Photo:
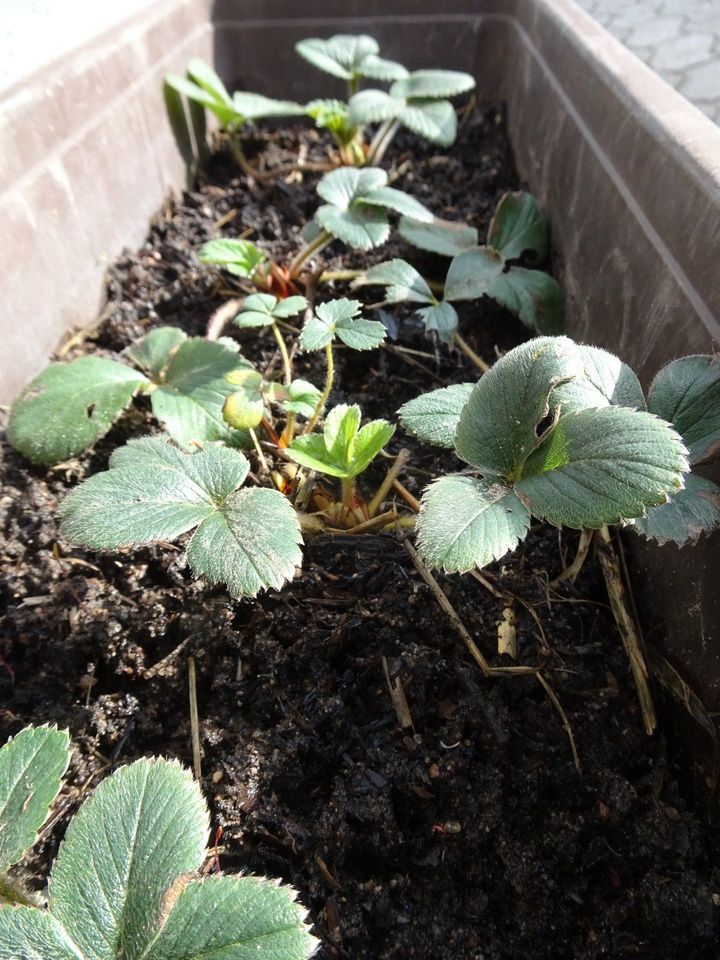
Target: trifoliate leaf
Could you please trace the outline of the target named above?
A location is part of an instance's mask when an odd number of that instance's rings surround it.
[[[424,279],[418,271],[404,260],[394,259],[371,267],[365,275],[363,283],[384,285],[386,287],[385,296],[390,303],[404,302],[410,302],[430,304],[435,302],[435,297]]]
[[[384,91],[376,90],[363,90],[353,96],[350,100],[348,106],[349,121],[356,127],[371,123],[379,123],[399,117],[406,104],[404,97],[392,97]]]
[[[306,104],[305,110],[308,115],[314,119],[317,127],[327,129],[346,144],[355,135],[355,128],[350,119],[348,104],[343,101],[332,99],[316,99]]]
[[[308,381],[301,379],[297,379],[291,383],[287,389],[288,398],[281,402],[282,409],[286,412],[291,413],[307,418],[311,417],[322,395],[322,391]]]
[[[341,79],[350,80],[364,75],[362,71],[363,63],[367,57],[379,55],[379,46],[373,38],[366,35],[350,35],[338,34],[328,39],[312,38],[305,39],[296,43],[295,50],[303,58],[319,69]]]
[[[467,402],[475,385],[471,383],[463,383],[441,388],[422,395],[404,404],[398,412],[401,424],[410,433],[422,441],[432,445],[448,448],[453,448],[456,428],[463,408]]]
[[[187,335],[177,327],[165,326],[153,330],[124,350],[126,356],[154,380],[158,379],[167,365],[174,351],[187,339]]]
[[[362,76],[366,78],[389,82],[400,79],[407,76],[408,72],[406,68],[397,62],[382,58],[373,54],[370,54],[362,60]]]
[[[648,398],[648,409],[672,424],[681,435],[689,451],[690,462],[694,464],[714,459],[720,451],[720,362],[712,356],[695,355],[673,361],[660,370],[651,385]]]
[[[423,223],[402,216],[399,223],[398,231],[404,240],[421,249],[447,256],[453,257],[478,244],[478,235],[476,229],[461,223],[436,218],[430,223]]]
[[[633,521],[634,528],[645,537],[656,540],[660,545],[671,542],[683,547],[687,543],[695,544],[702,534],[712,532],[720,527],[720,487],[711,481],[692,473],[685,475],[685,485],[683,489],[674,494],[668,502],[648,509],[647,515]]]
[[[387,173],[384,169],[369,167],[361,169],[349,167],[342,167],[323,175],[317,186],[317,193],[324,200],[342,210],[347,210],[353,202],[361,198],[366,194],[374,190],[387,185]]]
[[[223,417],[223,406],[226,397],[233,393],[235,388],[227,378],[230,373],[251,368],[249,363],[219,343],[199,338],[190,338],[181,344],[172,357],[164,377],[164,382],[153,391],[151,398],[153,412],[169,434],[180,446],[188,447],[195,443],[218,440],[233,441],[232,431]]]
[[[178,877],[201,868],[210,824],[205,803],[189,772],[171,761],[141,760],[122,768],[101,783],[72,820],[53,867],[50,888],[50,914],[59,923],[84,960],[116,960],[120,957],[141,957],[156,935],[164,895]]]
[[[534,515],[556,525],[590,529],[643,516],[647,508],[663,503],[682,487],[684,475],[689,468],[681,438],[668,423],[648,413],[617,406],[608,406],[600,409],[584,409],[562,416],[538,449],[527,458],[515,491]]]
[[[67,363],[55,363],[49,366],[24,389],[12,408],[8,426],[9,443],[31,461],[44,464],[54,464],[82,452],[107,433],[111,426],[129,404],[136,391],[149,381],[142,375],[124,364],[98,357],[86,356]]]
[[[215,444],[193,454],[185,453],[161,438],[139,438],[116,450],[111,458],[109,470],[90,477],[69,494],[60,506],[61,532],[70,541],[96,550],[140,545],[159,540],[170,541],[199,524],[216,510],[216,502],[227,497],[243,483],[249,470],[249,463],[241,453]]]
[[[240,312],[234,319],[234,323],[238,328],[258,327],[270,325],[274,322],[273,311],[278,303],[278,298],[272,295],[264,293],[258,293],[246,297]]]
[[[286,319],[297,315],[305,310],[308,305],[308,301],[304,296],[298,295],[293,295],[279,301],[277,305],[273,310],[273,315],[275,319]]]
[[[497,301],[518,317],[528,327],[544,334],[558,334],[564,327],[564,299],[561,287],[548,273],[519,267],[513,268],[493,278],[486,292],[488,296]]]
[[[416,312],[422,319],[427,332],[437,332],[441,341],[448,343],[452,341],[453,335],[457,328],[459,322],[457,312],[451,304],[445,300],[427,307],[419,308]]]
[[[267,256],[249,241],[224,238],[209,241],[203,245],[198,255],[199,260],[204,263],[220,266],[231,274],[250,279],[261,262],[266,260]]]
[[[262,590],[269,588],[279,589],[293,577],[295,569],[303,562],[300,547],[302,540],[297,515],[288,500],[276,490],[255,487],[241,490],[229,496],[218,510],[211,515],[198,528],[187,547],[188,560],[195,574],[204,576],[212,583],[224,583],[233,597],[254,597]]]
[[[341,478],[352,478],[365,470],[372,460],[387,443],[394,433],[394,427],[385,420],[372,421],[360,429],[361,411],[357,405],[338,405],[331,410],[326,419],[323,434],[307,434],[297,437],[287,450],[288,455],[301,465],[325,474]]]
[[[386,336],[386,331],[383,323],[358,318],[362,305],[360,301],[340,299],[319,304],[314,315],[306,321],[300,336],[300,347],[306,351],[322,349],[337,338],[353,349],[360,350],[374,349],[380,345]]]
[[[508,486],[464,476],[453,475],[444,477],[430,485],[423,494],[417,525],[419,553],[431,567],[440,568],[449,573],[467,571],[477,567],[482,567],[506,554],[526,535],[530,522],[530,513]]]
[[[315,218],[319,225],[331,235],[354,249],[367,250],[380,245],[388,239],[390,232],[390,226],[384,209],[359,204],[351,209],[342,210],[331,204],[324,204],[315,212]]]
[[[450,301],[470,300],[479,298],[487,293],[492,283],[501,276],[504,264],[502,257],[489,248],[480,246],[469,249],[454,257],[448,270],[444,290],[444,299]]]
[[[414,100],[406,104],[400,112],[398,118],[408,129],[420,136],[440,146],[449,146],[456,140],[457,126],[457,120],[455,111],[450,101],[440,100]]]
[[[239,115],[245,120],[253,120],[276,117],[285,117],[301,115],[305,113],[305,109],[303,105],[292,101],[272,99],[256,93],[238,91],[233,94],[232,105]]]
[[[543,434],[545,421],[550,419],[557,406],[552,400],[554,388],[569,379],[583,374],[583,364],[574,342],[564,337],[534,339],[515,348],[495,363],[474,388],[462,412],[455,436],[456,451],[461,458],[483,472],[512,480]]]
[[[419,201],[402,191],[389,187],[381,187],[367,193],[362,199],[362,203],[392,210],[420,221],[432,219],[432,215]]]
[[[6,873],[36,841],[38,832],[47,818],[50,807],[58,795],[70,758],[68,733],[52,727],[28,727],[21,731],[0,749],[0,875]]]
[[[443,99],[455,96],[473,89],[475,85],[475,80],[471,75],[456,71],[428,69],[413,71],[406,77],[395,82],[390,89],[391,95],[408,99],[422,98],[437,99]]]
[[[549,227],[547,219],[533,196],[525,191],[504,193],[497,207],[489,228],[487,243],[507,259],[515,259],[529,254],[534,262],[542,262],[547,258],[549,241]]]
[[[637,377],[630,367],[614,355],[600,348],[577,344],[576,348],[583,366],[583,373],[553,390],[553,402],[559,404],[563,413],[590,407],[602,407],[610,405],[626,406],[641,410],[645,410],[645,399],[641,385]]]
[[[209,876],[201,879],[194,879],[182,888],[148,953],[144,954],[144,960],[206,960],[217,957],[226,960],[249,960],[264,956],[286,960],[306,960],[318,944],[305,925],[305,911],[295,900],[295,892],[289,888],[253,876]]]

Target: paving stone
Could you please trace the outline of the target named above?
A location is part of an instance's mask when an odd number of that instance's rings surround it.
[[[693,33],[679,37],[674,37],[659,45],[652,55],[651,62],[654,68],[660,70],[681,70],[705,62],[712,57],[714,39],[713,35],[702,33]]]
[[[628,44],[632,46],[654,46],[664,42],[676,39],[681,35],[682,17],[659,17],[646,20],[637,24],[628,38]]]
[[[703,65],[697,66],[688,71],[685,79],[680,88],[681,92],[690,99],[706,102],[720,102],[720,58]]]

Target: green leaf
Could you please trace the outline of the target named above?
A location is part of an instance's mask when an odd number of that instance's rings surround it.
[[[433,143],[443,146],[449,146],[456,140],[457,124],[456,114],[451,102],[444,100],[415,100],[408,103],[400,112],[398,118],[408,129]]]
[[[273,310],[273,315],[275,319],[286,319],[297,315],[302,312],[307,308],[308,304],[306,297],[298,295],[293,295],[281,300]]]
[[[447,256],[453,257],[477,245],[478,241],[478,234],[476,229],[461,223],[436,218],[430,223],[423,223],[402,216],[399,223],[398,231],[402,238],[411,244],[421,249]]]
[[[548,273],[514,266],[510,270],[494,278],[485,292],[519,318],[526,326],[546,334],[558,334],[564,327],[564,300],[561,287]]]
[[[68,734],[53,727],[42,726],[23,729],[0,749],[0,875],[7,872],[35,842],[39,831],[46,819],[51,805],[57,796],[70,759]]]
[[[370,192],[385,186],[387,182],[387,174],[385,170],[378,168],[368,167],[361,169],[349,167],[342,167],[323,175],[317,186],[317,193],[324,201],[346,211],[356,200],[360,199]]]
[[[452,301],[477,299],[487,293],[492,283],[502,274],[504,263],[502,257],[489,248],[480,246],[471,248],[454,257],[450,264],[445,282],[444,299]]]
[[[367,250],[380,245],[386,241],[390,234],[390,227],[385,211],[380,208],[359,205],[349,210],[342,210],[331,204],[320,206],[314,215],[318,224],[331,235],[354,249]]]
[[[163,439],[146,437],[132,441],[112,454],[109,470],[90,477],[69,494],[60,506],[61,532],[71,542],[95,549],[104,549],[145,544],[160,540],[172,540],[199,524],[216,510],[216,502],[227,497],[243,483],[249,471],[249,463],[243,455],[229,448],[213,445],[193,454],[185,453]]]
[[[209,825],[207,810],[201,794],[190,773],[174,762],[143,759],[120,769],[100,784],[72,820],[52,870],[50,889],[50,913],[62,927],[84,960],[110,960],[140,958],[155,936],[165,893],[178,876],[198,870],[202,866]]]
[[[291,296],[281,300],[271,294],[259,293],[246,297],[240,312],[234,320],[235,325],[241,328],[267,326],[272,324],[277,320],[297,315],[307,307],[307,299],[302,296]]]
[[[355,127],[370,123],[379,123],[399,117],[406,104],[404,97],[391,97],[388,93],[378,90],[363,90],[351,97],[348,106],[348,114],[351,124]]]
[[[214,113],[223,128],[241,124],[243,119],[234,108],[230,97],[222,82],[214,70],[198,58],[194,58],[189,61],[187,71],[193,80],[171,73],[166,75],[165,83],[188,98],[204,106]]]
[[[401,259],[395,259],[372,266],[366,273],[362,283],[382,285],[386,287],[385,296],[390,303],[404,302],[412,302],[428,304],[434,303],[436,298],[419,272],[407,262]]]
[[[180,345],[167,368],[163,384],[157,387],[151,395],[153,413],[176,442],[184,447],[207,441],[222,440],[231,441],[234,435],[222,416],[225,399],[236,390],[227,376],[237,371],[249,369],[250,365],[236,354],[219,343],[199,338],[190,338]]]
[[[380,187],[364,194],[360,200],[364,204],[389,209],[412,218],[415,220],[429,222],[434,218],[428,209],[413,197],[402,191],[389,187]]]
[[[373,79],[388,82],[401,79],[409,74],[407,69],[399,63],[385,59],[373,54],[369,54],[362,60],[362,76],[369,79]]]
[[[294,413],[307,419],[311,417],[322,395],[322,391],[308,381],[301,379],[297,379],[288,386],[288,398],[281,403],[282,408],[285,412]]]
[[[487,243],[507,259],[515,259],[530,253],[534,262],[542,262],[547,258],[549,245],[549,227],[547,219],[534,198],[530,193],[520,191],[504,193],[497,207],[489,228]]]
[[[324,348],[337,337],[348,346],[357,350],[374,349],[380,345],[386,336],[385,326],[380,322],[357,318],[362,306],[361,302],[343,298],[319,304],[316,309],[315,315],[306,321],[300,336],[300,348],[306,351],[312,351]]]
[[[187,67],[187,72],[199,86],[205,90],[217,100],[221,101],[230,102],[230,97],[228,92],[218,74],[204,61],[200,58],[194,57],[189,60]]]
[[[295,901],[295,893],[291,889],[260,878],[252,877],[209,876],[201,879],[193,879],[182,889],[158,935],[145,956],[145,960],[207,960],[213,958],[228,960],[254,960],[258,957],[279,958],[283,960],[306,960],[318,944],[305,925],[305,912]]]
[[[514,490],[534,515],[556,525],[590,529],[643,516],[647,508],[663,503],[682,487],[684,475],[689,468],[681,438],[666,422],[648,413],[617,406],[608,406],[600,409],[584,409],[562,416],[538,449],[528,457]]]
[[[357,132],[350,119],[348,104],[343,101],[332,99],[316,99],[306,104],[305,111],[310,117],[314,119],[317,127],[327,129],[341,140],[343,144],[347,145]]]
[[[338,405],[331,410],[326,419],[323,434],[307,434],[297,437],[287,450],[288,455],[303,466],[331,476],[350,479],[363,472],[374,458],[387,443],[394,433],[394,427],[385,420],[372,421],[360,429],[361,410],[357,405]]]
[[[245,120],[256,120],[265,118],[299,116],[305,114],[305,106],[292,101],[274,99],[255,93],[243,91],[238,91],[233,94],[232,101],[233,109]]]
[[[449,386],[432,391],[417,397],[403,405],[398,412],[401,424],[410,433],[422,441],[435,446],[453,448],[455,433],[461,413],[471,394],[474,386],[471,382]]]
[[[689,451],[691,465],[715,459],[720,451],[720,364],[713,356],[695,355],[673,361],[660,370],[650,387],[648,402],[648,409],[672,424],[681,435]]]
[[[693,473],[685,475],[685,485],[683,489],[674,494],[668,502],[649,509],[646,516],[633,521],[634,528],[647,538],[656,540],[661,545],[671,542],[681,546],[687,543],[696,543],[701,534],[710,532],[720,527],[720,488],[714,483]]]
[[[416,311],[423,321],[427,332],[436,331],[441,341],[448,343],[452,341],[454,333],[458,326],[459,321],[457,313],[453,306],[445,301],[421,308]]]
[[[456,71],[428,69],[413,71],[406,77],[395,82],[389,90],[392,96],[414,99],[418,98],[443,99],[455,96],[475,88],[475,80],[471,75]]]
[[[107,433],[111,426],[129,404],[136,391],[149,381],[142,375],[121,363],[89,355],[67,363],[56,363],[49,366],[24,389],[12,409],[8,426],[9,443],[31,461],[44,464],[54,464],[82,452]]]
[[[34,908],[17,906],[13,907],[8,906],[0,909],[0,960],[86,960],[80,957],[75,946],[68,938],[62,927],[48,912]]]
[[[383,80],[394,80],[406,75],[407,71],[399,64],[379,58],[379,46],[373,38],[366,35],[348,35],[340,34],[327,39],[311,38],[300,41],[295,46],[296,51],[306,60],[319,69],[341,79],[350,80],[365,77]]]
[[[187,339],[187,335],[177,327],[165,326],[153,330],[124,350],[126,356],[154,380],[160,378],[174,351]]]
[[[637,377],[630,367],[614,355],[600,348],[583,345],[575,345],[583,367],[582,373],[553,390],[553,403],[560,405],[563,414],[583,408],[616,405],[645,410],[645,399],[641,385]]]
[[[482,567],[506,554],[527,534],[531,515],[511,489],[503,485],[460,475],[445,476],[431,485],[424,491],[417,523],[419,553],[429,565],[449,572],[465,572],[476,567]]]
[[[300,547],[302,540],[297,515],[288,500],[276,490],[255,487],[241,490],[229,496],[218,509],[199,526],[187,548],[188,560],[195,574],[204,576],[212,583],[224,583],[233,597],[255,597],[261,590],[269,588],[279,589],[294,576],[295,569],[303,562]]]
[[[265,404],[263,388],[264,384],[262,374],[250,369],[232,377],[233,384],[241,388],[227,397],[223,407],[223,416],[226,422],[235,429],[244,430],[253,429],[259,425],[263,417]]]
[[[267,259],[267,255],[262,252],[253,244],[245,240],[240,240],[222,238],[209,241],[203,245],[198,255],[199,260],[203,263],[220,266],[231,274],[247,278],[251,278],[259,265]]]
[[[543,435],[543,422],[554,415],[558,404],[551,401],[556,387],[575,376],[582,376],[584,368],[575,344],[565,337],[534,339],[515,348],[495,363],[474,388],[460,418],[455,437],[456,451],[461,458],[483,472],[512,480]]]

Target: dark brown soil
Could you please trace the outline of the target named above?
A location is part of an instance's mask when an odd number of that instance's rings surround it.
[[[644,735],[635,695],[595,562],[590,558],[575,587],[546,588],[575,548],[575,536],[537,528],[517,555],[489,568],[493,581],[534,607],[547,642],[522,604],[516,604],[521,663],[547,662],[545,674],[567,713],[583,768],[577,773],[561,717],[533,677],[485,680],[416,571],[402,543],[388,535],[316,538],[307,542],[304,570],[287,589],[252,602],[230,602],[224,592],[191,580],[180,549],[163,546],[113,556],[80,551],[57,539],[56,507],[71,484],[106,465],[109,452],[131,434],[151,428],[145,410],[135,409],[88,456],[50,471],[30,467],[11,449],[3,450],[2,628],[0,632],[0,734],[3,739],[29,722],[69,725],[77,749],[56,822],[26,864],[40,887],[69,818],[83,795],[117,764],[157,752],[191,762],[187,684],[187,655],[197,659],[205,791],[222,838],[221,867],[282,877],[297,887],[322,941],[321,960],[583,960],[630,957],[717,960],[720,892],[716,839],[684,800],[662,728],[652,740]],[[116,352],[154,325],[172,323],[199,334],[222,299],[216,273],[197,264],[195,252],[222,216],[238,211],[220,232],[235,237],[246,229],[277,257],[296,249],[299,230],[315,205],[314,183],[248,185],[221,153],[200,187],[173,203],[154,222],[142,250],[122,257],[109,272],[107,317],[94,342],[77,348]],[[438,211],[485,228],[500,193],[518,185],[499,110],[472,114],[451,154],[441,156],[409,139],[398,141],[391,158],[404,174],[396,182]],[[396,342],[430,356],[401,355],[387,350],[340,360],[338,400],[360,401],[366,416],[391,415],[402,402],[436,385],[475,377],[468,361],[424,339],[406,310],[384,312]],[[497,662],[497,630],[505,605],[471,577],[439,579],[485,656]],[[462,332],[488,360],[527,336],[517,322],[489,302],[465,309]],[[412,450],[406,485],[417,495],[432,475],[455,468],[451,456],[421,447],[399,430],[390,447]],[[388,692],[382,661],[406,694],[414,727],[401,729]],[[264,157],[272,163],[297,150],[297,133],[264,137]],[[271,341],[242,336],[243,350],[260,362],[274,363]],[[338,251],[337,267],[362,265],[363,259]],[[371,259],[405,254],[402,244],[390,244]],[[312,155],[321,156],[322,143],[303,133]],[[439,276],[442,262],[426,258],[426,270]],[[367,477],[368,492],[383,472],[379,465]],[[321,369],[305,364],[318,381]]]

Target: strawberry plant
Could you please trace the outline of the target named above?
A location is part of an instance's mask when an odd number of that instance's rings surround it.
[[[178,763],[160,759],[141,759],[116,771],[98,786],[71,821],[51,871],[47,909],[36,906],[24,898],[11,898],[10,905],[0,906],[0,960],[201,960],[211,955],[236,960],[264,955],[303,960],[312,954],[317,943],[305,924],[305,914],[292,889],[256,876],[207,875],[202,869],[207,857],[208,811],[198,786]],[[13,842],[13,852],[28,844],[56,794],[68,760],[68,736],[46,728],[26,729],[0,751],[0,784],[14,787],[4,806],[32,830]],[[18,802],[25,796],[29,803],[24,811]]]
[[[387,261],[371,268],[360,280],[364,283],[386,286],[386,298],[390,303],[407,302],[420,304],[416,311],[428,331],[434,331],[442,341],[451,342],[456,336],[459,319],[453,303],[487,297],[495,300],[514,314],[527,326],[541,333],[556,334],[562,329],[563,317],[562,291],[556,281],[543,271],[522,266],[522,262],[542,263],[548,256],[548,221],[532,196],[526,193],[507,193],[501,199],[490,226],[486,244],[478,245],[477,233],[472,228],[433,222],[418,223],[403,217],[399,228],[403,237],[416,246],[433,252],[453,256],[441,290],[434,290],[412,265],[401,259]]]

